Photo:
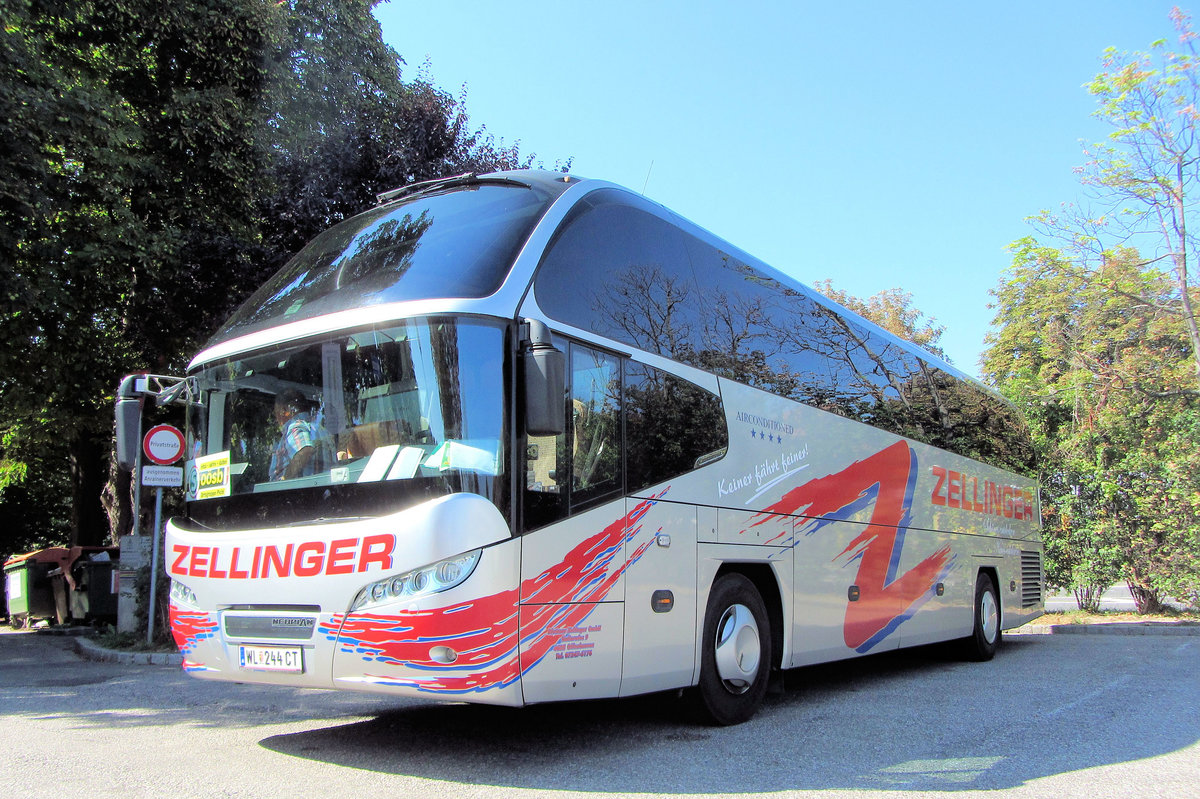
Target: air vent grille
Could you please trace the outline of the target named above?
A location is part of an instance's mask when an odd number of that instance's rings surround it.
[[[1040,606],[1043,601],[1043,590],[1042,557],[1039,551],[1021,551],[1021,592],[1022,608]]]

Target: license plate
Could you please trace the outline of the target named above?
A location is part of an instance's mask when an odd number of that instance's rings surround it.
[[[299,673],[303,672],[303,664],[302,651],[301,647],[282,647],[240,646],[240,664],[243,669],[267,671]]]

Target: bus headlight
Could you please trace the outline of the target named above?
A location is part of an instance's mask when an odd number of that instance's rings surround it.
[[[358,592],[350,608],[351,612],[375,605],[412,599],[445,591],[457,586],[470,577],[480,558],[481,550],[471,552],[438,562],[415,570],[381,579],[366,586]]]
[[[170,596],[171,600],[177,604],[193,607],[197,607],[198,603],[194,592],[184,584],[173,579],[171,583]]]

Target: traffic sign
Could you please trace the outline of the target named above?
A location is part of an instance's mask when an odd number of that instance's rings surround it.
[[[183,468],[175,466],[149,466],[143,466],[141,485],[145,487],[181,487],[183,483]]]
[[[181,431],[171,425],[161,424],[150,429],[146,434],[143,440],[143,453],[153,463],[164,466],[172,464],[182,456],[184,447],[184,437]]]

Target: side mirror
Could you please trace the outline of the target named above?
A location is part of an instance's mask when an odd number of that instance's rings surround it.
[[[535,320],[527,320],[529,331],[527,346],[523,356],[524,366],[525,427],[529,435],[559,435],[565,432],[565,383],[566,363],[565,354],[553,346],[549,330],[544,324]]]
[[[118,466],[122,471],[131,471],[135,468],[141,443],[142,399],[136,388],[136,381],[143,375],[132,375],[123,379],[118,390],[115,410],[116,424],[116,450]]]

